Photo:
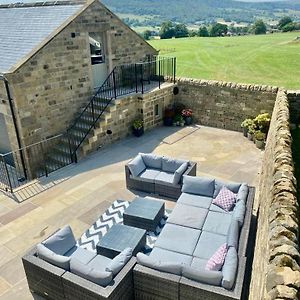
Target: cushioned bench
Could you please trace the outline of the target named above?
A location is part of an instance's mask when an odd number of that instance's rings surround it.
[[[141,253],[137,255],[138,264],[134,270],[135,293],[138,300],[149,296],[152,300],[167,292],[169,299],[203,299],[199,296],[209,299],[238,299],[241,295],[246,259],[246,252],[254,193],[254,189],[247,186],[247,184],[227,183],[207,178],[184,176],[183,180],[182,193],[166,224],[156,242],[153,250],[148,257]],[[234,202],[231,209],[227,210],[221,207],[219,203],[214,204],[223,194],[222,190],[224,186],[234,194]],[[208,264],[224,244],[226,247],[225,258],[219,270],[208,270]]]
[[[176,199],[181,195],[182,177],[184,175],[196,176],[196,163],[185,160],[178,159],[174,159],[162,156],[151,154],[140,153],[125,166],[126,182],[127,188],[142,191],[149,193],[156,194]]]

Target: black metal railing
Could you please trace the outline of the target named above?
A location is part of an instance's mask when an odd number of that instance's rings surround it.
[[[140,63],[123,65],[115,67],[103,84],[96,92],[91,100],[76,119],[74,123],[67,131],[68,140],[64,140],[70,145],[72,161],[73,159],[77,163],[77,151],[90,133],[93,128],[95,128],[97,123],[113,100],[121,96],[133,93],[143,93],[151,88],[160,87],[161,85],[167,77],[175,81],[176,69],[176,58],[170,57],[155,57],[155,59]]]
[[[69,155],[61,155],[53,150],[61,143],[61,141],[64,135],[59,135],[42,141],[5,154],[0,154],[0,190],[7,192],[13,193],[15,189],[16,189],[35,179],[46,176],[55,171],[72,163],[71,155],[69,150]]]

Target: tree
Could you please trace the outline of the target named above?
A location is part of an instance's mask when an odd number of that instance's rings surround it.
[[[176,24],[174,28],[174,36],[177,38],[188,37],[189,33],[187,28],[186,25],[182,24]]]
[[[265,23],[264,24],[263,20],[257,20],[254,24],[252,29],[254,34],[256,35],[265,34],[266,34],[267,29]]]
[[[209,34],[208,30],[206,26],[202,26],[199,28],[198,35],[201,37],[208,37],[209,35]]]
[[[224,36],[228,31],[228,26],[224,24],[216,23],[212,25],[210,33],[210,36],[214,37],[219,36]]]
[[[296,30],[296,24],[293,22],[289,22],[291,23],[288,23],[284,26],[281,28],[283,32],[287,32]]]
[[[160,35],[161,39],[166,39],[174,37],[175,35],[174,27],[171,21],[166,21],[161,24]]]
[[[146,30],[142,33],[144,34],[142,35],[145,40],[149,40],[152,35],[151,31],[150,30]]]
[[[278,24],[278,28],[282,30],[286,25],[293,22],[293,20],[288,16],[286,16],[280,19]]]

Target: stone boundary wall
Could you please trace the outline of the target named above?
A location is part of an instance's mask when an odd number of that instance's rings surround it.
[[[260,180],[259,195],[260,206],[258,215],[257,234],[249,299],[255,300],[262,299],[299,299],[300,279],[299,229],[299,223],[298,204],[296,196],[296,180],[294,176],[294,170],[291,146],[292,140],[289,125],[289,107],[287,95],[285,91],[279,89],[274,109],[269,133],[262,165],[262,171]]]
[[[240,84],[229,82],[212,81],[183,78],[177,78],[177,84],[179,89],[179,93],[175,98],[175,103],[180,103],[193,110],[193,114],[194,122],[202,125],[239,131],[241,130],[240,124],[245,118],[254,117],[261,113],[267,112],[271,114],[273,109],[278,89],[277,87],[244,84]]]
[[[300,124],[300,90],[296,91],[289,91],[287,92],[290,108],[290,115],[291,123],[298,124]]]

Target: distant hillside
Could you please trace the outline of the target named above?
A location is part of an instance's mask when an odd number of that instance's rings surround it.
[[[292,13],[290,11],[297,11],[296,16],[300,16],[300,0],[261,2],[258,0],[253,0],[257,2],[247,2],[228,0],[172,0],[167,3],[163,0],[101,0],[106,5],[113,11],[120,14],[127,14],[139,16],[147,15],[154,16],[161,21],[168,20],[186,23],[192,23],[204,21],[208,22],[213,21],[217,18],[229,19],[239,22],[253,22],[254,19],[259,18],[277,19],[284,14]]]

